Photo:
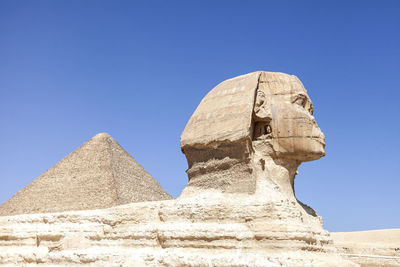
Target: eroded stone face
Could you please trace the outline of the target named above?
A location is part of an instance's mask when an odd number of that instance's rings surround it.
[[[305,89],[300,81],[294,76],[278,73],[267,73],[263,72],[260,76],[255,103],[253,121],[254,121],[253,140],[255,146],[259,146],[258,142],[268,143],[273,147],[265,153],[273,157],[297,159],[300,162],[318,159],[325,155],[325,138],[318,126],[313,115],[313,105]]]

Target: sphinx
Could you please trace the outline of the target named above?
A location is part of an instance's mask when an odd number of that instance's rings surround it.
[[[188,184],[177,199],[133,203],[97,210],[39,214],[30,214],[0,217],[0,264],[19,265],[34,262],[46,265],[71,265],[90,264],[98,266],[358,266],[339,255],[328,232],[323,229],[322,219],[313,209],[297,200],[294,191],[294,181],[297,169],[302,162],[319,159],[326,154],[324,137],[313,116],[313,106],[305,88],[297,77],[288,74],[258,71],[227,80],[219,84],[206,95],[192,115],[181,136],[181,148],[188,161]]]
[[[258,71],[223,81],[208,93],[203,99],[191,117],[181,136],[181,148],[187,159],[188,165],[188,183],[177,201],[199,203],[203,202],[216,203],[228,210],[234,205],[238,208],[235,216],[246,222],[259,241],[257,246],[267,249],[282,247],[300,251],[330,251],[332,243],[328,232],[323,229],[322,219],[312,208],[298,200],[295,195],[294,182],[298,167],[303,162],[317,160],[325,155],[325,138],[317,124],[313,115],[313,105],[302,83],[296,76],[280,73]],[[213,219],[222,221],[230,216],[222,215]],[[260,208],[257,212],[246,207]]]

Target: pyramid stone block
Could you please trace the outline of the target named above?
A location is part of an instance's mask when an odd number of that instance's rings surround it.
[[[0,206],[0,216],[31,213],[38,213],[57,212],[73,210],[100,209],[133,202],[151,201],[173,199],[166,191],[162,189],[158,182],[148,173],[107,133],[100,133],[74,151],[17,193],[10,199]]]

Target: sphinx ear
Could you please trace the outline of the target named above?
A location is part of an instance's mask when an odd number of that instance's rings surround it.
[[[272,114],[271,114],[269,102],[267,98],[263,92],[258,90],[257,93],[254,105],[254,111],[253,113],[255,122],[270,122],[272,119]]]
[[[262,91],[258,90],[257,93],[254,105],[253,114],[253,140],[270,139],[272,138],[272,129],[270,123],[272,119],[272,115],[271,113],[269,100]]]

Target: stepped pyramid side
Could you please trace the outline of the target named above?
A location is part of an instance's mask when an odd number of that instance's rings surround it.
[[[136,161],[129,153],[127,153],[114,139],[110,138],[108,140],[110,147],[111,158],[113,174],[115,181],[117,193],[117,198],[118,204],[125,204],[134,202],[151,201],[173,199],[149,173],[140,165]]]
[[[172,199],[151,176],[109,135],[105,133],[100,133],[74,151],[17,193],[10,199],[0,206],[0,216],[31,213],[38,213],[57,212],[73,210],[99,209],[132,202]]]

